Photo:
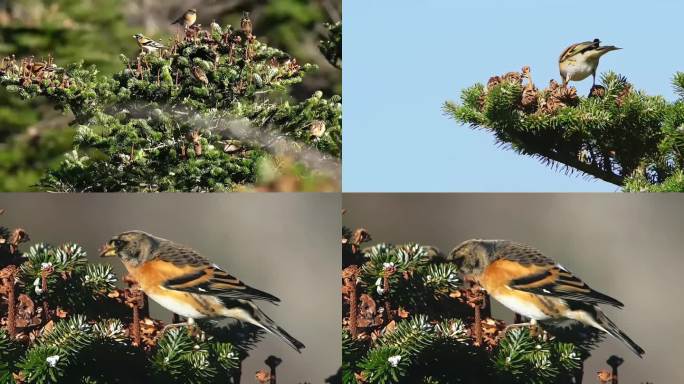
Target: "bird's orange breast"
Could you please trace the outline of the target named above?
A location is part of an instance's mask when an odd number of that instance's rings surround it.
[[[168,280],[177,278],[189,273],[193,273],[195,269],[189,266],[183,266],[181,267],[169,262],[160,260],[151,260],[136,266],[134,266],[127,263],[124,263],[131,277],[139,283],[141,288],[145,291],[157,288],[161,286]]]
[[[488,266],[485,269],[479,280],[480,285],[491,294],[507,288],[508,284],[513,280],[525,277],[539,272],[543,270],[543,268],[532,265],[524,265],[514,261],[504,259],[500,259],[493,262]]]
[[[557,317],[566,310],[564,302],[555,298],[543,296],[511,288],[507,285],[513,280],[523,278],[544,271],[546,268],[533,265],[525,265],[510,260],[500,259],[491,263],[480,277],[479,282],[482,287],[493,297],[515,311],[519,305],[510,305],[513,303],[523,303],[519,306],[529,306],[533,308],[530,311],[538,310],[539,314],[538,319],[542,316]],[[523,313],[525,315],[533,318],[536,316],[531,316]]]

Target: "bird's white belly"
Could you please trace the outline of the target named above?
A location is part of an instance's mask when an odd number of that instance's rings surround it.
[[[147,294],[150,298],[168,310],[172,312],[187,318],[204,318],[206,315],[198,311],[189,303],[183,301],[177,300],[175,298],[163,295],[151,294]]]
[[[566,71],[570,78],[570,80],[576,81],[580,81],[586,78],[591,75],[594,69],[588,62],[583,60],[584,61],[579,61],[568,63],[566,67]]]
[[[493,297],[502,304],[511,310],[523,316],[536,320],[544,320],[550,317],[544,313],[536,306],[528,301],[522,300],[518,296],[508,295],[498,295]]]

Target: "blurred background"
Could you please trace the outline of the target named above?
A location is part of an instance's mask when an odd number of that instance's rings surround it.
[[[647,351],[641,360],[618,341],[609,337],[599,344],[585,364],[585,383],[597,382],[596,371],[608,368],[606,361],[613,353],[626,360],[620,368],[620,383],[684,383],[684,373],[681,368],[681,357],[684,353],[684,311],[679,303],[684,290],[681,272],[684,268],[684,239],[681,235],[684,199],[680,194],[634,195],[600,194],[343,194],[343,207],[347,210],[342,222],[349,228],[366,228],[374,240],[368,246],[383,242],[397,244],[412,242],[434,246],[447,253],[462,241],[473,238],[508,239],[532,245],[577,275],[593,288],[616,298],[626,304],[623,310],[603,306],[607,315],[626,333]],[[513,313],[493,300],[493,316],[508,322],[513,322]]]
[[[138,50],[132,34],[139,33],[163,41],[177,33],[177,27],[170,24],[186,10],[195,7],[198,11],[198,23],[207,26],[214,20],[222,25],[229,24],[238,25],[244,11],[249,11],[257,38],[294,56],[299,63],[313,63],[319,65],[319,70],[308,75],[304,82],[295,86],[284,96],[299,99],[308,98],[315,90],[322,90],[326,96],[341,94],[341,71],[330,64],[321,53],[318,45],[325,31],[324,23],[341,21],[341,0],[46,0],[0,0],[0,57],[14,54],[18,57],[33,55],[38,58],[52,55],[59,66],[81,61],[96,65],[101,74],[111,74],[124,68],[118,55],[133,56]],[[70,150],[74,131],[69,125],[71,115],[64,115],[43,99],[24,101],[0,88],[0,191],[27,191],[38,181],[46,169],[60,162],[64,153]]]
[[[264,362],[271,354],[284,360],[278,368],[278,383],[322,383],[339,370],[341,359],[339,320],[341,313],[338,282],[340,253],[340,197],[335,194],[146,194],[23,194],[2,194],[0,207],[7,211],[0,217],[0,223],[8,228],[22,227],[32,239],[20,248],[26,251],[36,241],[56,245],[74,241],[84,247],[90,260],[97,263],[109,263],[114,267],[120,282],[125,270],[120,260],[98,258],[98,249],[114,235],[127,230],[140,229],[191,247],[253,287],[274,294],[283,301],[277,307],[260,301],[259,306],[277,323],[307,346],[300,355],[275,336],[266,334],[245,361],[242,370],[242,383],[255,383],[255,371],[268,368]],[[171,322],[171,314],[150,299],[151,316]]]

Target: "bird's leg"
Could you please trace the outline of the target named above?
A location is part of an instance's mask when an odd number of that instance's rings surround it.
[[[195,327],[195,323],[194,319],[190,318],[187,318],[186,322],[174,323],[165,325],[161,332],[162,334],[166,332],[168,328],[183,327],[187,327],[191,329],[191,330]]]
[[[533,322],[533,320],[529,321],[531,322],[520,323],[510,324],[506,326],[502,332],[503,333],[505,334],[506,333],[511,329],[513,328],[530,327],[536,326],[536,323]]]
[[[499,335],[499,338],[503,338],[510,329],[515,328],[526,327],[530,327],[530,333],[532,336],[536,335],[537,331],[537,321],[531,318],[529,322],[521,323],[516,323],[507,325],[504,329]]]

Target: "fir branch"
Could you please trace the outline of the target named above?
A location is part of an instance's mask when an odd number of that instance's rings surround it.
[[[660,96],[650,96],[634,88],[625,77],[609,72],[601,76],[601,84],[596,86],[588,97],[577,97],[575,88],[561,86],[552,81],[547,89],[537,89],[529,77],[529,70],[521,73],[511,72],[501,77],[493,76],[486,86],[477,84],[462,91],[461,103],[446,102],[443,107],[445,114],[473,128],[480,128],[492,132],[498,144],[522,154],[538,158],[544,163],[556,168],[563,168],[568,174],[577,171],[620,186],[629,191],[666,190],[681,190],[681,171],[684,164],[684,136],[680,127],[684,125],[681,100],[670,103]],[[678,72],[673,79],[674,91],[681,97],[684,84],[684,76]]]

